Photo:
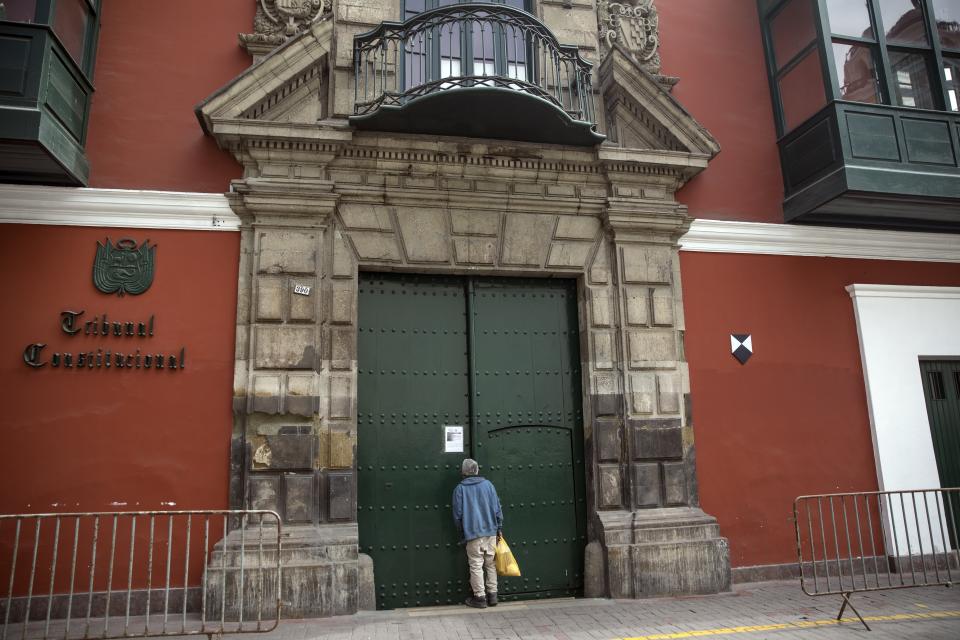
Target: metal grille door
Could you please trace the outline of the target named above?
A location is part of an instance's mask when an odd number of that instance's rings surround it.
[[[507,599],[577,594],[581,589],[585,529],[583,445],[575,284],[566,281],[361,274],[359,335],[358,498],[361,551],[373,556],[378,609],[458,603],[469,593],[464,549],[458,545],[450,508],[452,490],[460,480],[459,465],[464,456],[479,460],[482,474],[495,482],[503,504],[506,534],[521,565],[522,578],[501,579],[500,592]],[[450,426],[463,428],[463,451],[447,451],[445,434]]]

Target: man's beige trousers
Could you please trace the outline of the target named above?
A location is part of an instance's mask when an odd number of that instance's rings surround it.
[[[471,540],[466,543],[466,552],[470,575],[470,584],[475,597],[485,597],[485,593],[497,593],[497,574],[494,559],[494,554],[496,542],[496,536],[486,536]]]

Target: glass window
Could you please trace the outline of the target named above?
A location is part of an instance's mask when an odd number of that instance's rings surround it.
[[[944,76],[949,104],[948,103],[947,108],[952,111],[960,111],[960,106],[957,105],[960,100],[960,57],[948,57],[944,56]]]
[[[19,22],[33,23],[35,19],[36,9],[36,0],[4,0],[0,3],[5,7],[5,19],[10,21]]]
[[[957,0],[933,0],[933,5],[937,28],[941,44],[945,48],[955,49],[960,50],[960,2]]]
[[[781,69],[813,41],[816,35],[812,5],[812,0],[790,0],[773,18],[771,22],[771,33],[773,44],[775,60],[777,69]]]
[[[889,55],[897,103],[903,106],[925,109],[936,109],[936,103],[934,99],[930,81],[929,69],[926,56],[916,53],[890,50]]]
[[[866,0],[827,0],[828,13],[831,32],[835,35],[840,35],[871,39],[875,37]]]
[[[77,63],[82,66],[84,62],[84,55],[86,39],[89,29],[89,25],[92,18],[87,0],[58,0],[55,4],[55,13],[53,23],[53,29],[67,50]]]
[[[874,47],[868,45],[834,42],[833,51],[838,78],[840,99],[868,103],[881,103],[879,85],[877,80],[876,65]]]
[[[827,103],[823,85],[821,61],[818,51],[814,49],[807,54],[800,62],[781,77],[778,84],[782,106],[785,132],[790,131],[821,109]]]
[[[928,42],[922,4],[919,0],[879,0],[880,12],[887,39],[890,43],[926,46]]]

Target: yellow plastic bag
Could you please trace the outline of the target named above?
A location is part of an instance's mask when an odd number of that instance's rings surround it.
[[[519,577],[521,574],[519,566],[504,537],[500,536],[495,548],[495,561],[497,573],[500,576]]]

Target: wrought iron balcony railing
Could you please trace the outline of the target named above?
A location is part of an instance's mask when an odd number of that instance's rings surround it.
[[[591,81],[591,63],[582,59],[576,46],[561,45],[547,27],[531,14],[509,6],[485,3],[448,5],[422,13],[402,22],[384,22],[372,31],[356,36],[354,42],[355,92],[354,122],[368,120],[381,110],[400,110],[414,102],[441,94],[460,93],[467,116],[484,117],[477,107],[471,115],[469,95],[475,90],[494,91],[534,98],[559,110],[573,126],[587,129],[592,145],[604,139],[595,130],[594,96]]]

